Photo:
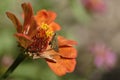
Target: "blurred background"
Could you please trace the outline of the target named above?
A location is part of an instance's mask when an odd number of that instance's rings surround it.
[[[20,64],[14,72],[10,75],[8,80],[120,80],[120,62],[119,64],[120,58],[120,27],[120,0],[2,0],[4,1],[0,1],[0,75],[2,75],[12,63],[15,59],[17,56],[19,52],[19,48],[17,47],[17,43],[14,34],[16,31],[14,26],[10,20],[9,20],[4,12],[9,11],[13,13],[19,18],[22,23],[23,21],[21,17],[22,12],[21,3],[26,2],[30,2],[33,7],[34,13],[35,15],[38,10],[44,9],[51,10],[57,13],[57,15],[56,22],[60,24],[62,28],[62,30],[58,33],[61,35],[69,39],[75,40],[79,43],[76,47],[78,52],[77,63],[76,67],[74,72],[61,77],[59,77],[53,73],[47,65],[45,61],[46,60],[41,59],[37,60],[27,59],[21,64]]]

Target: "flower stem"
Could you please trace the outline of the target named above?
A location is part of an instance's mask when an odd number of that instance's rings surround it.
[[[26,55],[22,53],[21,52],[13,63],[3,75],[1,76],[0,80],[3,80],[7,78],[16,68],[26,57]]]

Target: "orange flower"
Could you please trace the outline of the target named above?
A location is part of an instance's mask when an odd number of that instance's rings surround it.
[[[38,14],[34,16],[33,13],[33,11],[31,5],[28,3],[23,3],[22,6],[24,13],[24,24],[22,25],[19,21],[15,15],[9,12],[6,13],[7,15],[11,20],[14,24],[16,28],[17,32],[15,35],[21,47],[23,47],[28,55],[33,57],[33,59],[42,58],[44,58],[47,62],[50,67],[56,74],[60,76],[64,75],[68,72],[73,72],[74,69],[76,64],[76,60],[75,59],[77,55],[77,52],[75,48],[73,48],[73,45],[76,45],[76,42],[71,40],[67,40],[64,38],[60,36],[57,37],[55,32],[60,30],[60,26],[55,22],[54,21],[56,17],[56,13],[52,12],[53,11],[41,10],[36,13]]]

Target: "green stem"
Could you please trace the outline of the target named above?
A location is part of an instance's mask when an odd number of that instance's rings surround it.
[[[16,59],[13,63],[8,69],[1,77],[0,80],[3,80],[7,78],[16,68],[26,57],[27,56],[23,53],[20,53]]]

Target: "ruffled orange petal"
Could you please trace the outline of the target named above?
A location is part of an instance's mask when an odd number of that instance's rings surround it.
[[[46,57],[47,62],[49,66],[57,75],[61,76],[66,74],[67,73],[73,72],[75,68],[76,62],[75,57],[76,59],[77,54],[76,56],[77,53],[75,49],[71,47],[62,47],[64,48],[59,48],[59,52],[55,52],[54,50],[49,50],[46,52],[48,57],[49,56],[52,58],[48,58]]]
[[[22,47],[27,48],[29,44],[33,43],[32,42],[32,40],[27,36],[23,34],[19,33],[15,34],[15,35],[18,41]]]
[[[62,76],[66,74],[66,68],[62,65],[59,63],[55,63],[47,61],[48,65],[54,72],[56,74],[59,76]]]
[[[58,23],[52,22],[49,26],[51,27],[53,31],[59,31],[61,29],[60,25],[56,24]]]
[[[46,10],[42,10],[36,13],[38,14],[35,16],[35,19],[38,25],[41,25],[42,23],[47,21],[48,15]]]
[[[28,28],[28,26],[30,26],[32,15],[33,17],[33,12],[32,7],[30,3],[23,3],[22,6],[24,13],[24,26],[23,24],[25,32]]]
[[[66,74],[67,73],[73,72],[73,71],[75,68],[76,63],[75,59],[68,59],[62,58],[59,56],[57,56],[57,59],[55,56],[56,62],[57,63],[53,62],[50,61],[48,59],[47,62],[49,66],[58,76],[62,76]]]
[[[48,20],[48,24],[54,21],[56,17],[56,13],[52,11],[48,11],[49,19]]]
[[[67,58],[76,58],[77,56],[77,52],[75,48],[71,47],[60,47],[59,49],[59,53],[62,57]]]
[[[37,12],[37,15],[35,17],[36,20],[38,25],[41,25],[43,23],[49,24],[53,21],[54,21],[56,17],[56,13],[55,13],[51,11],[43,10],[39,10],[41,11]]]
[[[66,68],[66,72],[68,72],[69,73],[74,71],[76,64],[76,60],[74,59],[67,59],[61,58],[61,60],[60,64],[64,66]]]
[[[11,22],[12,21],[16,28],[18,33],[20,33],[22,30],[22,25],[21,24],[15,15],[9,12],[6,12],[7,15],[10,20],[11,18]]]
[[[77,42],[72,40],[68,40],[61,36],[58,36],[58,42],[59,46],[72,46],[77,44]]]

